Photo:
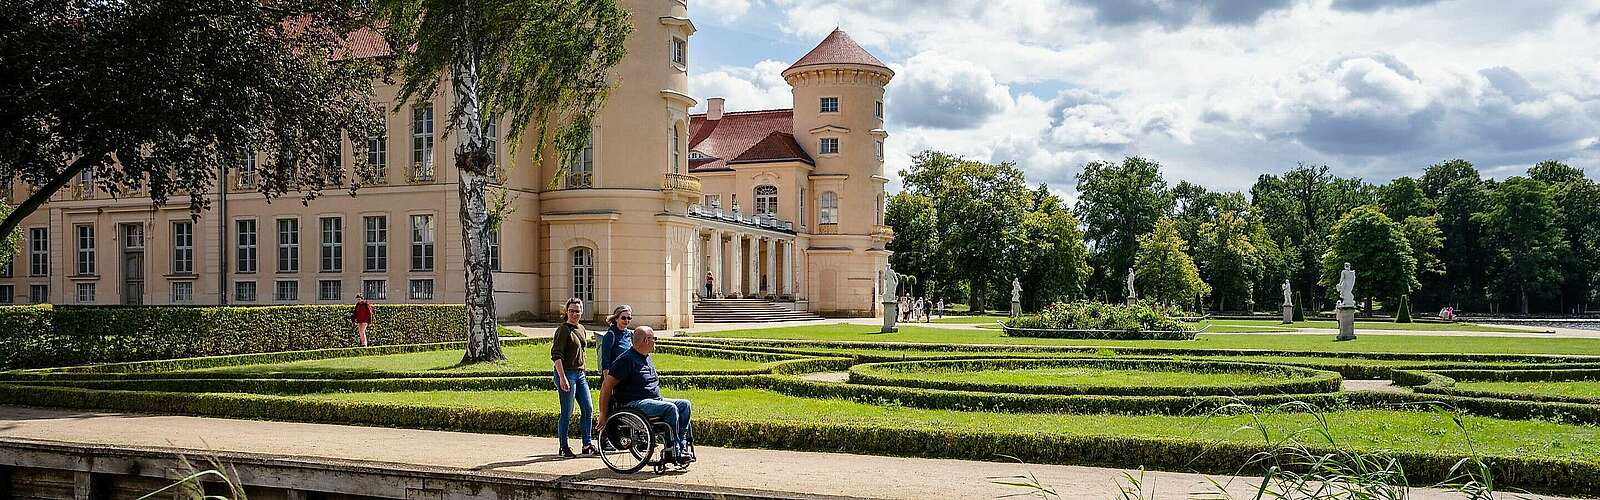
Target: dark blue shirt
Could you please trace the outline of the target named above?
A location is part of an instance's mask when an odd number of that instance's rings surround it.
[[[609,375],[618,378],[612,397],[618,404],[624,404],[639,400],[660,398],[658,375],[653,363],[648,356],[630,348],[615,359],[611,364]]]
[[[598,349],[601,371],[608,370],[615,359],[626,351],[630,351],[632,346],[632,329],[620,329],[615,325],[611,325],[601,338]]]

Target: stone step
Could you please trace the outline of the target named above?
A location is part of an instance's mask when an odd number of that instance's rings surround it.
[[[770,322],[814,320],[823,319],[807,311],[793,311],[763,298],[725,298],[723,299],[701,299],[694,308],[694,315],[696,323]]]

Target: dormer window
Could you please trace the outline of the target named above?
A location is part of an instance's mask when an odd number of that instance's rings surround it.
[[[691,161],[696,160],[703,160],[711,158],[707,155],[698,151],[691,150],[689,154],[689,158]]]
[[[839,150],[839,138],[821,138],[819,141],[819,154],[827,155],[828,154],[838,154]]]
[[[680,38],[673,38],[670,48],[671,54],[671,61],[676,64],[686,66],[686,60],[687,44],[685,40]]]
[[[822,97],[820,100],[820,113],[838,113],[840,105],[838,97]]]

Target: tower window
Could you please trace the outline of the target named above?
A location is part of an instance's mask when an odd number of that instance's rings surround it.
[[[839,112],[839,97],[822,97],[820,100],[820,113],[835,113]]]
[[[686,59],[687,45],[686,41],[680,38],[673,38],[670,49],[671,51],[671,59],[673,63],[686,66]]]
[[[875,102],[875,116],[880,119],[884,118],[884,105],[883,101],[879,100]]]
[[[839,138],[821,138],[819,142],[819,154],[837,154],[839,151]]]

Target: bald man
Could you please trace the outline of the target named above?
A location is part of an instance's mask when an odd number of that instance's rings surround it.
[[[617,405],[632,408],[652,417],[660,417],[672,430],[672,442],[663,455],[667,461],[682,464],[695,461],[685,444],[684,432],[690,425],[691,404],[688,400],[662,398],[659,391],[659,377],[650,356],[656,348],[656,335],[650,326],[641,326],[634,330],[632,347],[614,360],[604,378],[600,393],[600,422],[605,425],[612,397],[617,398]]]

